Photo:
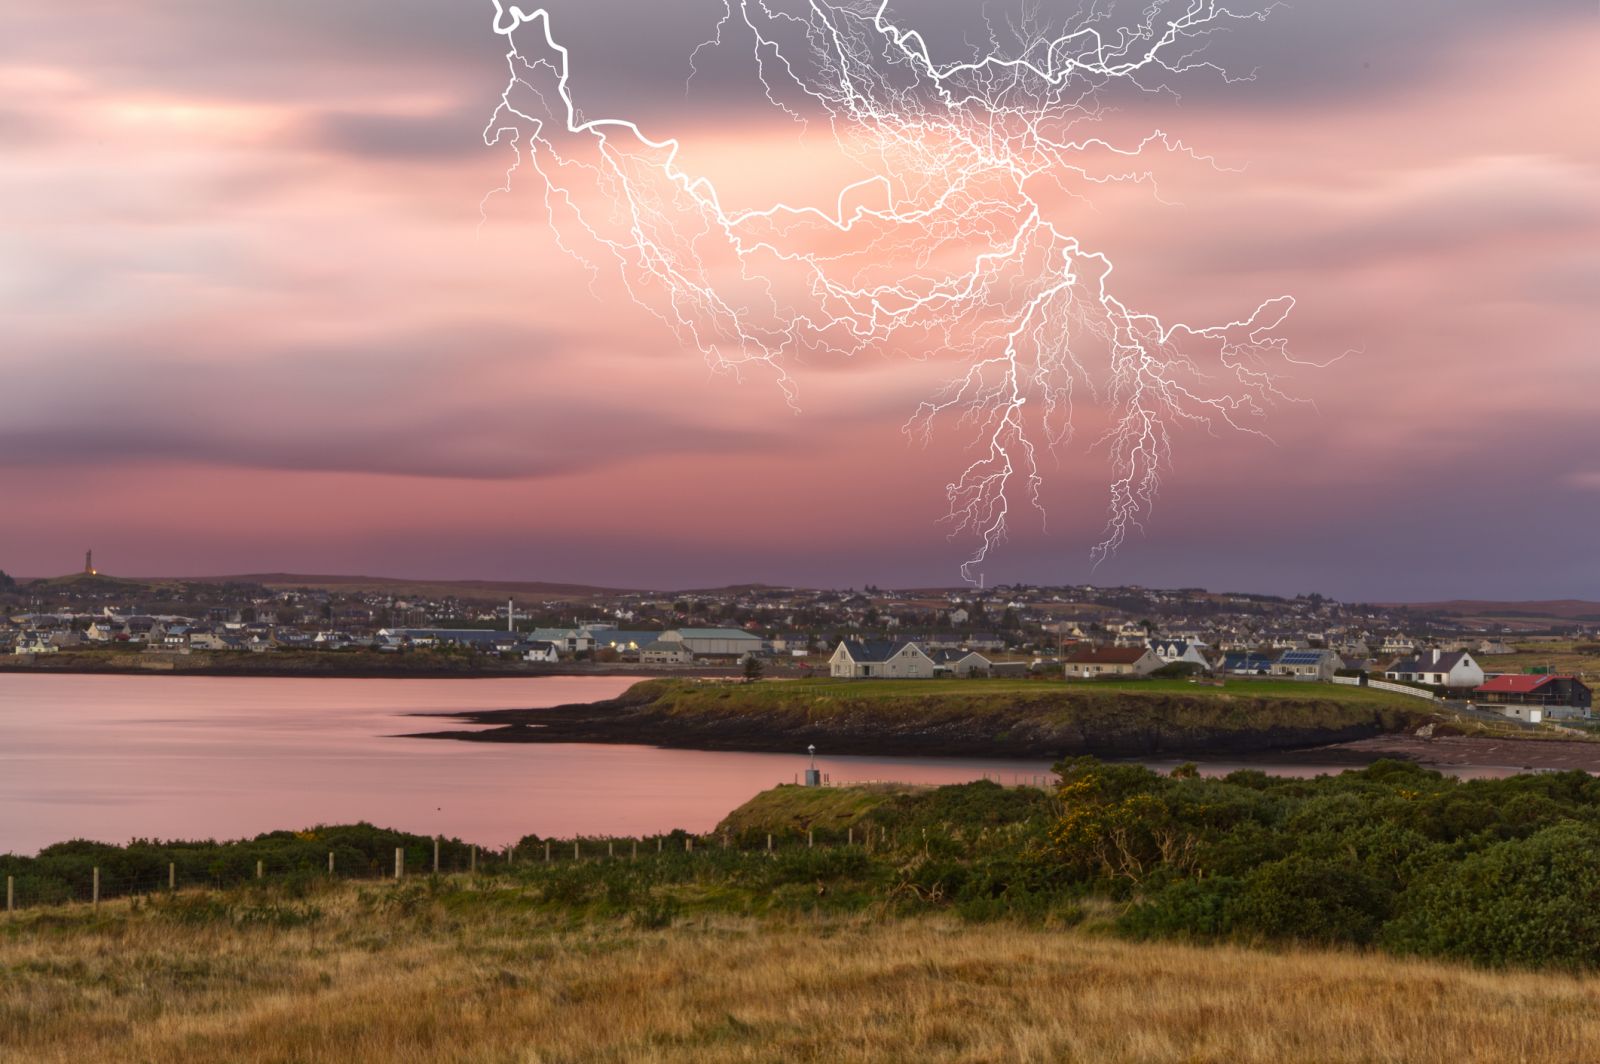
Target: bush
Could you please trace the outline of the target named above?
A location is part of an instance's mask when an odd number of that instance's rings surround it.
[[[1169,884],[1156,895],[1129,908],[1117,921],[1118,930],[1137,938],[1174,937],[1218,937],[1228,935],[1233,929],[1231,912],[1241,888],[1241,881],[1230,877],[1221,876],[1203,880],[1180,880]]]
[[[1389,914],[1391,894],[1364,866],[1349,860],[1319,860],[1298,854],[1262,866],[1246,877],[1237,894],[1229,900],[1222,923],[1236,933],[1325,944],[1342,943],[1370,943]]]
[[[1550,966],[1571,969],[1600,967],[1600,828],[1566,821],[1524,838],[1497,843],[1454,864],[1441,864],[1403,896],[1395,921],[1385,931],[1383,942],[1396,951],[1466,960],[1489,965]]]

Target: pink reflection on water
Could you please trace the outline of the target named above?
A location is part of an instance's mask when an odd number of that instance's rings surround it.
[[[505,845],[528,833],[563,836],[709,830],[728,811],[765,788],[794,780],[807,756],[673,750],[645,746],[480,744],[398,738],[431,725],[409,714],[544,706],[616,696],[632,682],[629,678],[580,677],[492,680],[416,680],[16,675],[0,677],[0,851],[26,853],[75,836],[120,843],[134,837],[239,837],[275,829],[360,820],[411,831],[452,835],[487,846]],[[961,782],[987,776],[1009,783],[1048,773],[1047,762],[818,756],[818,765],[836,781]]]

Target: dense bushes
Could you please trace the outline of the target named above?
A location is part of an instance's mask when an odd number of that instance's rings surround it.
[[[1527,838],[1498,842],[1461,860],[1436,866],[1407,893],[1384,937],[1385,944],[1398,951],[1465,959],[1494,964],[1588,968],[1600,963],[1600,831],[1594,824],[1565,821],[1542,829]]]
[[[238,842],[135,840],[123,847],[78,839],[46,847],[34,858],[0,854],[0,876],[13,876],[18,903],[28,905],[87,898],[95,867],[99,867],[102,897],[148,892],[166,886],[172,864],[179,885],[229,886],[253,880],[259,861],[264,874],[280,882],[287,876],[326,872],[329,852],[333,854],[337,874],[345,876],[376,876],[392,870],[396,848],[405,850],[406,868],[418,871],[432,866],[433,839],[362,824],[323,826],[303,831],[276,831]],[[441,867],[464,868],[468,862],[468,844],[452,839],[441,842]]]
[[[1496,964],[1600,967],[1600,781],[1578,772],[1462,782],[1401,762],[1380,762],[1364,770],[1310,780],[1276,779],[1249,772],[1216,780],[1164,778],[1141,769],[1079,761],[1061,765],[1063,809],[1042,860],[1056,864],[1079,889],[1132,901],[1117,923],[1130,935],[1299,941],[1324,944],[1381,944],[1391,950]]]
[[[773,831],[777,852],[766,852],[768,824],[693,844],[682,832],[608,859],[586,847],[586,861],[572,861],[570,843],[557,843],[547,864],[539,837],[524,838],[525,860],[494,863],[497,887],[470,889],[439,882],[426,889],[453,892],[450,905],[488,904],[621,920],[650,929],[698,911],[951,911],[965,918],[1075,922],[1090,915],[1130,936],[1364,946],[1486,964],[1589,969],[1600,967],[1600,781],[1578,771],[1463,782],[1399,761],[1316,779],[1278,778],[1249,770],[1207,779],[1185,766],[1164,777],[1142,767],[1080,759],[1057,765],[1062,783],[1051,792],[982,782],[895,795],[850,807],[849,794],[786,787],[769,794],[770,807],[800,817],[824,805],[855,817],[826,830]],[[96,865],[117,894],[116,884],[164,883],[168,861],[179,864],[181,881],[248,881],[259,859],[280,883],[323,869],[330,849],[345,873],[383,872],[400,845],[416,872],[431,860],[431,840],[357,825],[273,834],[229,844],[137,842],[120,848],[78,841],[49,847],[36,858],[0,857],[0,872],[15,875],[29,902],[66,899]],[[464,867],[463,843],[445,844],[444,867]],[[241,909],[229,919],[288,919]]]

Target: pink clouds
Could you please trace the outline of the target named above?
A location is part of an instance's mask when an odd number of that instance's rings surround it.
[[[766,377],[714,378],[604,272],[593,280],[558,249],[527,197],[498,200],[480,234],[477,203],[507,160],[475,145],[499,80],[494,41],[484,41],[483,67],[454,50],[431,66],[426,42],[395,42],[404,66],[310,44],[299,68],[266,69],[296,37],[240,43],[240,70],[212,63],[188,73],[158,46],[141,66],[139,19],[106,14],[130,48],[116,63],[69,63],[71,19],[29,14],[30,51],[0,55],[0,137],[16,131],[0,166],[0,312],[6,321],[0,397],[0,569],[34,574],[71,568],[60,544],[91,541],[124,572],[363,568],[387,571],[677,583],[697,579],[949,582],[964,552],[935,525],[957,450],[908,447],[899,426],[951,366],[872,354],[800,367],[800,416]],[[1242,173],[1163,165],[1163,207],[1146,191],[1109,189],[1072,209],[1093,243],[1115,252],[1128,301],[1199,319],[1223,318],[1285,291],[1301,300],[1289,330],[1308,361],[1358,352],[1293,383],[1316,407],[1280,406],[1267,426],[1277,444],[1196,436],[1180,451],[1178,475],[1147,532],[1097,578],[1252,583],[1252,563],[1285,537],[1357,536],[1364,555],[1408,552],[1415,528],[1380,535],[1396,497],[1422,497],[1418,484],[1469,483],[1554,505],[1562,530],[1594,527],[1594,396],[1600,393],[1600,132],[1590,116],[1600,24],[1587,16],[1564,29],[1467,34],[1440,48],[1422,75],[1380,96],[1325,93],[1268,109],[1238,105],[1271,84],[1242,85],[1179,107],[1155,98],[1112,120],[1119,129],[1160,125]],[[825,202],[847,169],[764,112],[682,112],[686,150],[755,197],[774,179]],[[1101,454],[1072,453],[1051,482],[1049,535],[1024,514],[997,576],[1081,580],[1102,518]],[[1541,563],[1516,570],[1528,586],[1599,594],[1583,535],[1556,531]],[[1474,551],[1517,528],[1443,535],[1437,571],[1417,586],[1450,592]],[[1325,555],[1300,589],[1374,593],[1386,577],[1348,577],[1358,560]],[[1487,520],[1452,494],[1448,521]]]

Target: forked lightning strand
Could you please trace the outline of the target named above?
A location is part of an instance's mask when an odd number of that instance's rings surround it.
[[[1113,263],[1061,228],[1057,219],[1093,185],[1153,179],[1141,157],[1152,150],[1201,158],[1159,130],[1123,147],[1081,131],[1105,115],[1104,93],[1119,83],[1164,92],[1173,76],[1214,65],[1203,58],[1205,40],[1231,22],[1263,20],[1270,9],[1236,12],[1211,0],[1140,0],[1131,19],[1101,0],[1085,0],[1071,26],[1038,32],[1010,29],[1023,43],[1003,51],[996,32],[969,62],[936,62],[922,36],[895,24],[884,0],[789,0],[725,0],[713,36],[688,58],[693,71],[704,49],[747,40],[764,97],[798,122],[824,121],[847,159],[869,176],[842,184],[830,210],[777,202],[757,210],[727,207],[712,180],[686,171],[677,139],[652,139],[631,119],[586,117],[573,99],[569,51],[556,41],[547,9],[528,11],[496,1],[495,31],[508,39],[509,81],[484,137],[516,151],[504,190],[524,168],[536,173],[544,209],[561,245],[598,275],[590,253],[615,259],[632,298],[664,319],[718,370],[769,369],[793,406],[798,394],[790,369],[804,357],[900,349],[960,361],[962,369],[909,419],[905,432],[924,442],[947,419],[975,435],[972,461],[947,488],[952,528],[977,542],[961,573],[971,581],[1006,532],[1011,498],[1019,494],[1042,513],[1040,454],[1071,439],[1075,389],[1084,389],[1110,418],[1097,441],[1111,462],[1109,517],[1095,560],[1113,551],[1147,518],[1181,424],[1227,425],[1249,433],[1275,398],[1274,369],[1290,357],[1274,331],[1294,305],[1285,295],[1221,325],[1169,324],[1126,305],[1113,293]]]

